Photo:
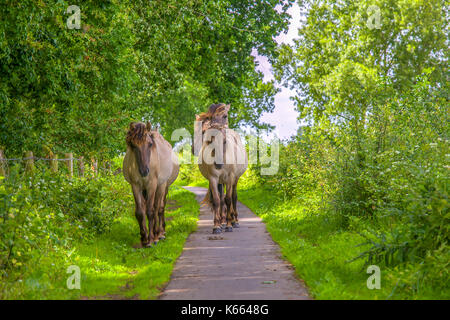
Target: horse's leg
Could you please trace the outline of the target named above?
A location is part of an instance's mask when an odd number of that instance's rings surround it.
[[[232,226],[235,228],[239,228],[238,216],[237,209],[237,183],[233,185],[232,201],[233,213],[233,219]]]
[[[213,232],[214,234],[219,233],[221,233],[221,229],[220,224],[221,220],[220,203],[220,196],[218,188],[218,184],[216,180],[214,179],[210,179],[210,183],[209,184],[212,196],[212,202],[214,217],[214,223]]]
[[[225,199],[227,210],[227,225],[225,229],[226,232],[231,232],[232,230],[232,221],[233,217],[232,210],[233,212],[232,202],[232,198],[233,186],[231,183],[227,183],[226,186],[226,192]]]
[[[141,244],[145,248],[148,244],[147,240],[148,234],[147,228],[145,222],[145,205],[146,205],[142,190],[136,185],[132,185],[132,191],[134,196],[135,202],[135,215],[138,222],[139,223]]]
[[[154,242],[155,238],[155,225],[156,221],[155,216],[155,208],[154,208],[156,192],[156,178],[155,181],[150,183],[147,189],[146,213],[146,214],[148,222],[148,230],[149,228],[148,237],[148,242],[150,245]]]
[[[225,209],[226,211],[225,204],[225,194],[223,189],[224,185],[222,184],[218,184],[218,189],[220,197],[220,206],[221,224],[222,228],[225,228],[226,220],[226,216]]]
[[[163,198],[165,189],[165,185],[162,185],[158,186],[155,193],[154,208],[154,219],[155,217],[154,226],[154,240],[155,244],[158,242],[161,234],[162,226],[162,222],[160,218],[160,214],[161,206],[163,202]]]
[[[166,232],[165,229],[166,225],[165,220],[165,208],[167,204],[168,191],[169,187],[168,185],[166,188],[166,192],[164,197],[163,210],[163,217],[162,215],[163,223],[163,233],[165,236]]]
[[[165,216],[164,218],[165,212],[166,201],[167,199],[168,188],[166,185],[163,189],[162,187],[163,192],[160,197],[160,202],[159,200],[160,205],[158,211],[159,225],[159,229],[157,234],[157,238],[160,240],[164,240],[165,238],[164,233],[165,235]]]
[[[161,209],[161,205],[158,206],[158,203],[161,203],[161,200],[159,200],[160,196],[159,198],[158,193],[156,193],[155,196],[153,212],[154,216],[154,229],[153,233],[155,237],[154,240],[155,244],[159,239],[159,237],[161,225],[159,219],[159,212]]]

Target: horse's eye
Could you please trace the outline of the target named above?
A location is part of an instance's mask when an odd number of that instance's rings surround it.
[[[227,117],[227,115],[224,115],[223,118],[226,119]]]

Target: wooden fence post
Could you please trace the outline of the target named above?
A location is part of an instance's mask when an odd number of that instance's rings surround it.
[[[25,164],[25,172],[28,174],[32,174],[34,170],[34,161],[33,152],[31,151],[26,151],[25,154],[25,159],[26,157]]]
[[[81,155],[78,163],[79,171],[79,175],[82,177],[84,177],[84,157],[82,156]]]
[[[50,159],[53,159],[51,160],[50,161],[50,171],[53,173],[57,173],[58,171],[58,166],[57,155],[51,152],[50,155]]]
[[[66,153],[65,156],[66,160],[67,158],[66,162],[68,169],[69,173],[69,177],[73,177],[73,153]]]
[[[2,148],[1,150],[0,148],[0,176],[6,176],[6,161],[2,160],[5,159],[3,152]]]

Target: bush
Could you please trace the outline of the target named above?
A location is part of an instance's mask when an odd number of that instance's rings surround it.
[[[278,199],[286,201],[294,207],[301,205],[310,215],[323,215],[329,223],[336,225],[328,229],[355,232],[367,240],[360,245],[360,254],[350,261],[361,259],[367,264],[377,264],[414,270],[414,276],[399,276],[399,284],[410,286],[414,291],[413,279],[431,284],[448,283],[448,249],[450,230],[450,218],[448,196],[448,177],[450,146],[448,136],[449,110],[447,101],[441,97],[439,91],[433,92],[425,75],[418,78],[414,87],[389,99],[385,104],[376,105],[364,121],[364,126],[355,126],[350,122],[328,123],[325,127],[313,124],[303,129],[303,134],[293,138],[280,148],[279,172],[274,176],[259,176],[259,165],[250,167],[251,174],[257,176],[258,183],[277,195]],[[310,223],[303,219],[301,223]]]
[[[76,240],[90,238],[97,234],[109,231],[115,217],[122,208],[123,201],[118,200],[120,190],[129,190],[121,185],[119,189],[117,184],[126,183],[121,175],[117,177],[109,176],[94,178],[90,177],[69,179],[65,174],[53,174],[44,169],[40,171],[37,169],[32,176],[23,175],[18,168],[12,166],[8,178],[2,178],[0,185],[0,269],[4,277],[12,267],[19,268],[34,254],[59,247],[69,246],[71,241]]]

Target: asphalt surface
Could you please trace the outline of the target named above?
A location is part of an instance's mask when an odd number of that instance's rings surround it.
[[[282,259],[278,245],[274,243],[266,229],[265,224],[249,208],[238,202],[238,216],[241,228],[234,228],[232,232],[224,232],[220,234],[212,234],[213,222],[213,216],[210,208],[205,206],[201,207],[197,230],[188,237],[183,251],[176,263],[169,283],[160,295],[159,299],[166,300],[301,300],[310,299],[306,287],[295,275],[293,267]],[[186,187],[186,189],[196,194],[196,198],[199,202],[203,199],[207,189],[198,187]]]

